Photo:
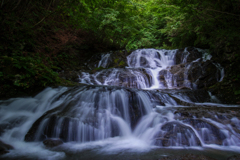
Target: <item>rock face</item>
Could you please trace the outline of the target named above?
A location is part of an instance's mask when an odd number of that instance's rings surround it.
[[[59,77],[60,77],[67,80],[75,82],[79,82],[79,76],[78,76],[80,73],[76,71],[63,71],[59,73]]]
[[[236,155],[235,155],[228,158],[227,160],[240,160],[240,154]]]
[[[161,82],[168,81],[166,80],[171,79],[172,86],[181,87],[196,88],[200,89],[202,88],[211,86],[218,82],[221,76],[219,71],[216,67],[211,61],[207,61],[203,63],[201,61],[197,61],[195,62],[182,64],[174,65],[166,69],[159,72],[159,78]]]
[[[95,63],[95,69],[98,65],[98,68],[91,71],[85,72],[85,71],[79,74],[79,80],[81,83],[92,84],[118,86],[128,87],[133,88],[147,88],[172,89],[176,88],[179,89],[184,88],[199,89],[211,86],[218,82],[222,76],[221,69],[214,63],[208,58],[204,58],[203,53],[199,51],[195,48],[184,48],[186,49],[172,50],[166,50],[144,49],[137,50],[131,53],[127,58],[123,58],[124,53],[120,54],[113,53],[109,53],[102,56],[100,61]],[[124,70],[123,67],[127,67]],[[110,67],[115,67],[114,69]]]
[[[201,146],[200,140],[198,138],[194,132],[193,129],[188,126],[181,124],[177,122],[170,122],[162,126],[161,131],[163,131],[164,132],[160,132],[156,137],[156,139],[155,144],[159,146],[163,146],[167,147],[172,146]]]
[[[178,88],[184,87],[191,88],[192,88],[191,83],[186,77],[187,77],[187,69],[185,68],[185,64],[181,64],[177,65],[174,65],[165,69],[161,70],[159,73],[159,77],[160,83],[162,83],[165,87],[172,86]]]
[[[50,148],[58,146],[64,143],[63,142],[61,139],[47,139],[43,141],[43,143],[46,147],[50,147]]]
[[[175,64],[187,63],[191,63],[191,62],[200,58],[202,58],[202,53],[200,53],[197,49],[192,47],[187,47],[189,48],[181,49],[177,50],[175,58]]]
[[[145,69],[142,68],[138,69],[118,68],[116,69],[106,69],[95,73],[90,75],[91,74],[81,73],[80,75],[80,79],[84,79],[80,82],[85,83],[93,84],[104,85],[117,86],[133,88],[146,88],[150,87],[152,80],[151,75],[149,75]]]
[[[135,92],[130,89],[126,89],[113,87],[104,87],[85,86],[81,87],[76,87],[64,93],[61,97],[67,97],[68,101],[47,112],[35,122],[31,128],[28,132],[25,137],[25,141],[41,141],[45,139],[45,136],[49,137],[58,138],[62,139],[64,142],[73,141],[84,142],[97,140],[118,136],[124,134],[122,131],[122,121],[115,117],[117,116],[123,118],[127,121],[126,128],[134,128],[137,123],[142,116],[147,114],[148,111],[145,107],[142,97],[141,93]]]
[[[59,76],[65,79],[76,82],[91,84],[129,87],[132,88],[149,88],[153,86],[157,86],[162,89],[183,88],[199,89],[211,86],[217,83],[222,77],[220,68],[215,63],[208,59],[203,59],[203,53],[199,52],[198,49],[189,47],[190,48],[169,51],[165,50],[152,50],[154,49],[138,50],[134,51],[130,56],[128,51],[120,51],[112,52],[100,55],[100,54],[95,55],[86,63],[86,67],[81,69],[81,71],[63,71],[59,73]]]
[[[91,84],[91,85],[78,87],[73,88],[63,94],[67,101],[50,110],[40,117],[33,125],[25,137],[25,141],[43,141],[45,137],[59,138],[66,142],[70,141],[85,142],[105,139],[110,137],[121,136],[132,131],[143,117],[152,111],[152,106],[177,106],[179,105],[184,106],[184,110],[176,109],[174,115],[175,121],[172,120],[168,122],[164,121],[169,118],[155,118],[162,121],[160,127],[156,128],[152,136],[154,143],[159,146],[169,147],[170,146],[199,146],[207,144],[230,145],[224,140],[228,139],[216,125],[201,118],[209,116],[209,112],[201,111],[185,111],[188,106],[195,107],[199,107],[193,102],[212,102],[209,93],[203,89],[212,85],[218,82],[221,77],[220,72],[216,65],[208,59],[203,57],[203,55],[197,48],[187,48],[183,50],[167,50],[145,49],[136,50],[130,54],[121,51],[93,56],[87,66],[90,72],[66,72],[61,76],[66,79],[74,81],[78,79],[82,83]],[[159,93],[158,91],[164,89],[182,89],[174,93],[165,91],[166,93]],[[136,89],[159,89],[156,91],[152,91],[136,90]],[[123,132],[123,125],[128,131]],[[156,111],[161,115],[161,109]],[[90,86],[92,85],[101,85],[102,86]]]
[[[13,99],[4,103],[0,101],[0,131],[10,135],[14,139],[16,135],[20,134],[15,127],[19,127],[23,126],[24,131],[20,138],[25,137],[25,141],[30,142],[34,141],[43,143],[46,147],[55,147],[54,151],[66,146],[56,147],[66,142],[83,143],[87,142],[88,146],[94,151],[99,150],[99,142],[106,140],[100,147],[100,150],[104,151],[106,146],[108,152],[110,147],[119,148],[121,152],[129,148],[134,150],[136,145],[135,140],[140,140],[142,145],[138,147],[145,147],[149,150],[149,146],[168,149],[177,148],[200,148],[204,149],[210,146],[219,146],[216,148],[235,147],[239,147],[240,141],[240,121],[239,106],[232,106],[221,104],[204,88],[215,83],[219,80],[219,70],[212,61],[202,58],[202,55],[195,49],[187,49],[183,50],[160,50],[150,49],[136,50],[127,58],[129,67],[122,68],[120,63],[116,64],[115,62],[121,62],[120,58],[113,58],[111,54],[104,55],[99,63],[94,63],[99,67],[90,73],[83,73],[78,76],[87,83],[74,87],[59,87],[59,89],[49,89],[33,98]],[[189,152],[180,153],[181,156],[164,158],[163,159],[211,159],[204,156],[190,155],[182,155]],[[78,78],[76,70],[63,75],[66,79],[73,80]],[[5,143],[2,148],[4,153],[8,151],[9,147]],[[118,64],[118,68],[107,68]],[[29,130],[29,120],[33,123]],[[135,144],[132,147],[128,142]],[[23,115],[26,119],[19,118]]]
[[[127,58],[126,58],[131,52],[124,50],[119,50],[121,51],[108,52],[110,53],[97,54],[91,57],[87,63],[86,62],[86,66],[85,70],[93,70],[97,68],[113,68],[113,67],[117,68],[121,68],[127,66]]]
[[[220,81],[221,76],[219,71],[214,64],[210,61],[207,61],[203,63],[198,63],[191,65],[191,66],[188,71],[188,79],[195,83],[198,87],[199,88],[208,87],[213,85],[218,82],[219,79]]]
[[[81,75],[81,72],[88,72],[93,74],[104,69],[113,68],[123,68],[127,66],[127,58],[125,57],[131,53],[125,50],[121,50],[123,51],[117,51],[106,53],[100,54],[96,54],[91,57],[85,64],[81,64],[81,68],[80,66],[79,70],[71,71],[68,70],[59,72],[59,77],[60,77],[67,80],[75,82],[79,82],[79,75]],[[107,71],[108,72],[111,70]],[[123,77],[124,78],[127,76]]]
[[[213,124],[208,123],[202,120],[192,119],[186,119],[185,122],[190,124],[198,131],[202,138],[205,144],[214,144],[223,145],[223,141],[226,139],[226,136],[222,133],[218,127],[213,125]],[[210,135],[214,135],[215,136],[210,136]]]
[[[10,145],[3,143],[5,142],[0,141],[0,155],[2,155],[10,152],[8,151],[14,149],[11,145]]]
[[[203,143],[206,144],[213,144],[222,145],[222,146],[231,144],[232,142],[228,140],[228,137],[236,138],[237,143],[239,138],[234,136],[234,133],[240,133],[239,129],[238,120],[240,116],[239,111],[238,113],[239,108],[227,108],[210,106],[204,105],[206,106],[193,106],[189,108],[178,108],[175,112],[175,118],[182,121],[185,124],[187,124],[193,127],[201,137]],[[223,125],[227,125],[227,126],[232,129],[230,130],[227,135],[221,128]]]
[[[217,160],[213,158],[212,158],[202,155],[187,154],[186,155],[180,156],[175,156],[165,157],[158,160]]]
[[[201,52],[199,52],[197,48],[188,47],[190,48],[185,48],[185,50],[181,50],[181,49],[177,51],[175,58],[176,65],[171,66],[169,72],[175,76],[172,77],[176,77],[177,84],[180,85],[185,84],[181,81],[186,81],[184,82],[191,85],[194,84],[194,86],[190,86],[189,88],[202,88],[211,86],[218,82],[221,78],[221,71],[217,67],[212,61],[207,59],[203,61],[203,56]]]

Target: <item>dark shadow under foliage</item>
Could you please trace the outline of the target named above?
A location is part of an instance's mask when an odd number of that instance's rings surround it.
[[[216,93],[229,93],[228,99],[232,98],[231,103],[240,102],[238,98],[240,94],[240,81],[239,66],[240,58],[239,54],[240,34],[239,30],[240,26],[240,2],[237,0],[202,0],[204,1],[191,0],[187,1],[183,0],[144,0],[140,1],[132,0],[121,0],[117,1],[105,0],[95,0],[91,1],[85,0],[41,0],[37,1],[27,0],[0,0],[0,92],[1,98],[5,98],[18,95],[22,95],[37,91],[47,86],[58,85],[75,85],[70,82],[59,78],[58,73],[63,70],[80,70],[82,65],[94,54],[107,51],[120,49],[155,48],[163,48],[167,49],[180,48],[191,46],[208,49],[218,63],[219,62],[225,69],[225,75],[224,81],[210,88]]]

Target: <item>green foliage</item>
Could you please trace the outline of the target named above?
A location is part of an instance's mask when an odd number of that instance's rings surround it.
[[[63,10],[64,16],[68,16],[68,20],[70,24],[77,28],[85,29],[95,33],[96,36],[106,42],[119,48],[135,49],[139,48],[148,47],[153,47],[160,46],[163,41],[162,39],[163,35],[159,29],[164,26],[165,22],[164,20],[158,21],[163,15],[159,16],[157,13],[157,9],[158,7],[155,3],[155,1],[136,1],[132,0],[106,1],[76,1],[72,0]]]
[[[77,31],[80,30],[90,33],[94,38],[93,45],[97,41],[107,44],[109,48],[120,49],[124,48],[129,50],[141,48],[161,48],[168,49],[192,46],[203,48],[208,48],[213,52],[219,56],[223,56],[231,65],[229,70],[234,70],[234,80],[239,81],[239,65],[240,57],[237,53],[239,49],[240,37],[240,21],[239,23],[240,12],[239,8],[240,2],[235,0],[204,0],[200,1],[194,0],[122,0],[115,1],[109,0],[41,0],[37,1],[27,0],[3,0],[0,5],[0,42],[0,78],[1,86],[13,86],[24,89],[36,86],[44,86],[59,83],[58,75],[52,70],[60,70],[60,67],[72,68],[79,63],[73,60],[78,56],[78,52],[71,54],[67,51],[74,47],[68,44],[69,48],[64,48],[62,52],[53,54],[52,48],[45,44],[48,42],[37,43],[42,40],[37,35],[43,35],[46,37],[51,33],[69,28],[75,32],[71,33],[77,38]],[[92,49],[87,43],[77,48],[85,50]],[[125,66],[124,62],[119,60],[113,61],[119,66]],[[42,47],[44,51],[38,51]],[[236,89],[236,94],[240,94]]]
[[[119,62],[119,58],[115,58],[117,59],[114,59],[114,63],[117,64]]]
[[[126,65],[124,61],[120,61],[119,64],[119,66],[125,66]]]
[[[6,56],[2,56],[0,60],[0,69],[2,74],[1,75],[1,83],[4,84],[14,85],[21,88],[26,89],[33,86],[46,86],[55,83],[59,82],[58,75],[57,77],[58,74],[54,72],[47,66],[43,63],[43,59],[38,55],[26,56],[24,56],[18,53],[14,53],[14,55],[10,57]]]
[[[236,95],[240,95],[240,90],[238,90],[233,93]]]
[[[106,68],[104,68],[100,66],[100,67],[95,68],[94,71],[98,71],[104,69]]]
[[[188,46],[194,46],[206,48],[210,47],[214,49],[216,45],[224,45],[236,43],[236,39],[238,40],[239,35],[238,28],[240,27],[238,22],[240,17],[239,2],[235,0],[226,1],[222,0],[217,1],[213,0],[204,0],[200,2],[196,0],[191,0],[187,1],[181,0],[143,0],[139,1],[135,0],[121,0],[117,1],[105,0],[71,0],[67,1],[59,0],[48,1],[44,0],[38,1],[29,1],[5,0],[2,5],[7,9],[3,9],[2,25],[8,25],[11,30],[18,30],[34,28],[43,29],[43,26],[49,26],[57,22],[61,18],[63,26],[69,26],[90,31],[94,33],[99,39],[119,48],[136,49],[138,48],[170,46],[178,48]],[[20,12],[18,13],[12,12],[3,12],[11,9]],[[51,22],[45,20],[50,17]],[[32,12],[31,17],[29,12]]]
[[[173,13],[164,18],[168,21],[166,27],[162,29],[162,33],[165,33],[173,46],[178,47],[195,46],[205,48],[211,48],[212,50],[216,49],[220,45],[235,44],[239,39],[240,34],[238,30],[240,26],[239,19],[240,15],[239,6],[239,2],[232,0],[229,1],[221,0],[216,1],[212,0],[204,0],[200,2],[196,0],[187,1],[179,0],[168,0],[164,2],[168,5],[172,5],[175,6]]]

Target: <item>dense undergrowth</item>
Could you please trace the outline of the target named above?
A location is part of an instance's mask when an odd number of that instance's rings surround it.
[[[240,26],[240,2],[237,0],[202,0],[204,1],[190,0],[186,1],[180,0],[121,0],[117,1],[107,0],[70,0],[66,1],[62,0],[41,0],[37,1],[25,0],[0,0],[0,68],[0,94],[2,98],[14,96],[34,92],[46,86],[61,85],[68,85],[72,83],[58,77],[58,72],[65,70],[79,70],[82,65],[94,54],[111,50],[126,49],[131,50],[139,48],[163,48],[167,49],[180,48],[192,46],[210,50],[216,61],[220,62],[226,70],[226,76],[223,82],[215,87],[214,92],[221,92],[227,90],[233,98],[232,103],[236,103],[240,94],[240,88],[239,84],[240,80],[239,66],[240,58],[239,54],[240,34],[239,30]]]

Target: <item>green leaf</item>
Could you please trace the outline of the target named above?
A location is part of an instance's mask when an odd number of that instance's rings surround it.
[[[233,93],[236,95],[240,95],[240,90],[238,90]]]

